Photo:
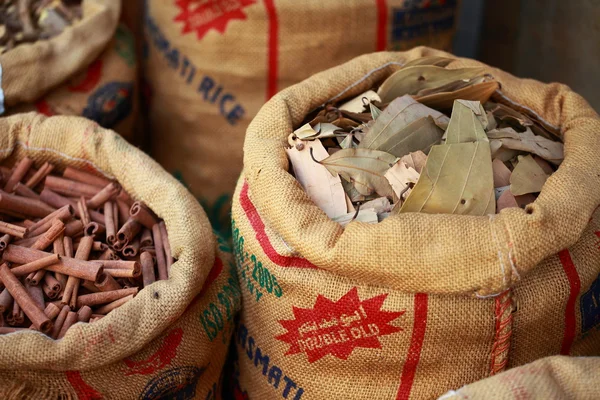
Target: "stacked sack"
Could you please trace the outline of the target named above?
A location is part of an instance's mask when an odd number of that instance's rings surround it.
[[[319,74],[274,96],[250,124],[244,147],[244,166],[234,197],[232,213],[234,251],[243,298],[241,317],[234,339],[239,356],[238,394],[255,398],[318,399],[327,398],[431,398],[495,374],[551,355],[600,356],[600,310],[597,306],[600,293],[600,213],[600,155],[596,152],[600,145],[600,118],[583,99],[565,86],[520,79],[480,63],[420,46],[406,53],[378,53],[366,55]],[[557,171],[548,178],[538,199],[525,209],[509,208],[496,215],[482,217],[444,214],[407,213],[390,216],[378,224],[353,222],[343,228],[313,203],[290,171],[285,150],[288,136],[317,107],[328,102],[352,98],[374,87],[408,61],[427,56],[455,57],[447,68],[484,67],[502,87],[492,95],[493,101],[513,106],[557,128],[564,142],[565,158]]]
[[[229,246],[223,240],[216,240],[205,214],[191,194],[155,162],[113,132],[100,128],[95,122],[76,117],[46,117],[32,112],[0,119],[0,153],[3,161],[15,161],[27,156],[39,166],[48,161],[60,169],[71,166],[117,180],[134,199],[142,201],[166,223],[173,257],[177,260],[170,268],[168,280],[158,281],[143,289],[131,300],[94,323],[78,323],[70,327],[62,339],[54,340],[39,332],[25,331],[0,335],[0,397],[5,398],[67,398],[156,399],[165,397],[219,399],[221,374],[231,335],[234,329],[233,318],[239,307],[240,292],[235,275],[235,268]]]
[[[82,19],[67,27],[59,34],[49,39],[19,45],[0,55],[0,64],[2,68],[1,87],[4,94],[3,102],[0,106],[7,114],[35,111],[48,115],[79,115],[98,122],[102,127],[115,130],[128,140],[133,141],[138,104],[137,97],[137,75],[134,38],[130,30],[125,24],[119,23],[121,0],[83,0],[81,5]]]
[[[232,1],[160,0],[146,0],[145,5],[145,28],[147,52],[144,69],[149,101],[148,113],[152,138],[152,155],[170,172],[184,182],[195,195],[201,199],[213,223],[228,226],[230,198],[242,165],[242,147],[247,126],[266,100],[282,89],[298,82],[321,70],[337,65],[361,54],[388,49],[407,49],[417,45],[426,45],[449,50],[453,36],[457,1],[401,0],[298,1],[294,0],[275,1],[237,0]]]

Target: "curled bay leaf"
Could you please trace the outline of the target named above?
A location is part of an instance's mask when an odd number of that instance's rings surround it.
[[[340,106],[338,109],[355,113],[362,113],[367,103],[370,104],[374,100],[379,102],[381,100],[378,94],[372,90],[369,90],[350,100]]]
[[[375,192],[381,196],[393,197],[393,192],[391,187],[384,175],[387,170],[395,163],[396,157],[384,152],[370,149],[352,148],[341,150],[321,161],[321,164],[327,168],[334,176],[338,174],[347,181],[352,182],[359,193],[366,196]]]
[[[293,132],[296,137],[300,139],[305,139],[309,138],[314,137],[318,134],[318,131],[312,128],[308,123],[304,125],[297,129]]]
[[[484,68],[472,68],[450,69],[435,66],[423,65],[416,65],[403,68],[397,71],[388,77],[377,91],[383,102],[390,102],[396,98],[408,94],[410,95],[415,94],[424,89],[438,87],[445,85],[449,83],[465,79],[469,80],[484,74]]]
[[[535,135],[528,127],[524,132],[518,132],[509,127],[487,131],[487,135],[490,140],[499,140],[504,148],[509,149],[528,152],[537,155],[555,165],[559,165],[564,158],[564,147],[562,143],[550,140],[542,136]]]
[[[331,218],[347,213],[346,196],[339,176],[333,175],[322,165],[314,161],[312,157],[318,160],[330,157],[319,139],[308,142],[304,142],[297,140],[296,142],[303,145],[301,151],[295,146],[286,150],[294,171],[294,175],[314,203],[318,206]]]
[[[548,177],[538,163],[533,158],[530,154],[526,156],[519,156],[519,160],[510,177],[510,190],[513,195],[518,196],[527,194],[540,192]]]
[[[451,92],[442,92],[421,96],[417,96],[416,99],[423,104],[436,109],[447,109],[451,107],[454,100],[459,99],[474,101],[485,103],[499,87],[498,81],[488,81],[469,85]]]
[[[451,118],[446,131],[446,144],[462,143],[466,142],[483,141],[488,141],[488,139],[481,123],[471,108],[473,106],[475,109],[475,104],[461,102],[460,100],[456,100],[453,106]]]
[[[419,180],[402,206],[400,212],[447,213],[452,214],[484,215],[495,212],[495,198],[493,184],[493,175],[489,142],[480,140],[475,142],[449,144],[434,146],[428,156],[426,165],[421,174]]]
[[[409,96],[402,96],[391,102],[388,106],[375,121],[368,124],[363,139],[360,143],[359,148],[378,149],[382,145],[395,136],[411,123],[424,117],[431,116],[436,123],[447,123],[449,120],[447,116],[437,111],[422,105]],[[412,149],[400,155],[406,154],[410,151],[423,150],[420,148],[415,148],[407,145]],[[403,140],[402,135],[396,139]],[[408,131],[404,131],[403,134],[408,134]]]

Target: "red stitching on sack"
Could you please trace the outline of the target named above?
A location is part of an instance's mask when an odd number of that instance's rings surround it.
[[[67,379],[77,394],[77,398],[80,400],[98,400],[103,399],[103,396],[84,381],[79,371],[66,371],[65,374]]]
[[[513,317],[512,312],[512,293],[508,290],[495,297],[495,335],[491,353],[491,362],[490,375],[494,375],[504,370],[508,362],[508,352],[511,342]]]
[[[562,355],[569,355],[576,333],[576,301],[581,289],[581,284],[579,276],[568,249],[565,249],[559,252],[559,257],[570,286],[569,297],[567,301],[565,312],[565,326],[563,340],[560,353]]]
[[[265,231],[265,226],[253,203],[250,199],[248,193],[248,183],[245,181],[240,194],[240,203],[250,223],[256,234],[256,238],[260,245],[263,251],[271,261],[281,267],[290,267],[303,268],[318,269],[320,268],[304,258],[292,256],[284,256],[278,253],[271,243],[269,238]]]
[[[268,100],[277,93],[278,69],[278,30],[279,32],[278,23],[278,18],[274,2],[274,0],[264,0],[268,21],[268,46],[267,87],[266,100]]]
[[[124,375],[126,376],[135,375],[150,375],[170,364],[177,354],[177,350],[183,339],[183,328],[175,328],[165,337],[157,350],[151,355],[147,359],[136,361],[126,358],[123,361],[129,369]]]
[[[388,15],[388,10],[386,0],[376,0],[377,6],[378,21],[377,22],[377,36],[376,51],[382,51],[386,50],[387,46]]]
[[[416,372],[419,362],[422,348],[426,331],[428,307],[428,295],[425,293],[417,293],[414,297],[414,318],[412,335],[409,349],[406,360],[403,367],[400,385],[398,391],[396,399],[399,400],[409,399]]]

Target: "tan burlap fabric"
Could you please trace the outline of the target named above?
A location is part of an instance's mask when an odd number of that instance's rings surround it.
[[[449,392],[440,398],[440,400],[464,400],[469,399],[506,400],[529,399],[533,400],[564,399],[592,400],[598,398],[598,376],[600,376],[600,357],[572,357],[554,356],[545,358],[469,385],[458,390]]]
[[[408,60],[427,55],[451,55],[420,46],[406,53],[374,53],[318,74],[278,94],[262,108],[249,127],[244,147],[244,169],[235,193],[232,213],[234,246],[243,295],[243,311],[236,339],[240,356],[240,391],[247,391],[252,399],[282,396],[289,398],[430,398],[516,366],[555,354],[600,355],[599,312],[600,280],[600,214],[593,214],[600,202],[600,119],[586,102],[566,86],[519,79],[491,67],[484,66],[502,85],[495,99],[538,114],[548,123],[559,128],[565,142],[565,160],[547,182],[537,201],[525,209],[508,209],[497,215],[485,217],[451,215],[399,214],[377,224],[352,223],[343,229],[314,205],[291,174],[284,149],[287,135],[316,107],[328,101],[356,96],[384,79]],[[485,65],[472,60],[457,59],[448,68]]]
[[[152,155],[169,171],[185,182],[193,193],[209,205],[207,212],[212,221],[225,220],[228,225],[230,198],[242,167],[242,149],[247,126],[263,104],[275,93],[327,68],[334,67],[359,55],[385,49],[405,50],[420,44],[447,50],[451,48],[457,7],[457,1],[352,0],[336,1],[308,0],[289,0],[177,1],[147,0],[144,27],[148,48],[144,71],[150,94],[149,116],[152,139]]]
[[[82,0],[83,20],[67,29],[59,35],[49,40],[44,40],[29,44],[23,44],[4,54],[0,55],[0,64],[2,68],[2,80],[1,84],[5,99],[5,106],[9,107],[22,103],[31,103],[81,70],[99,56],[113,36],[116,28],[120,13],[120,0]]]
[[[48,161],[60,167],[69,165],[96,172],[119,181],[132,197],[143,201],[166,222],[173,255],[177,260],[171,267],[169,280],[157,282],[139,292],[136,297],[98,322],[72,326],[63,339],[55,341],[37,332],[22,332],[0,336],[0,398],[16,398],[20,395],[30,398],[104,398],[108,399],[157,398],[168,393],[194,394],[203,399],[217,388],[233,325],[232,316],[239,306],[239,291],[231,272],[232,258],[223,243],[218,244],[203,210],[189,192],[149,157],[111,131],[100,128],[96,123],[77,117],[47,117],[29,113],[0,119],[0,157],[10,162],[26,155],[38,164]]]

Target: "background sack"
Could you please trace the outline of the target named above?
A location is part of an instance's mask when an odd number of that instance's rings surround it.
[[[133,140],[134,126],[138,108],[137,91],[137,74],[134,38],[129,28],[122,24],[117,25],[121,7],[120,0],[83,0],[82,5],[83,19],[54,38],[20,46],[0,56],[0,64],[2,68],[2,88],[5,94],[5,104],[9,114],[32,111],[37,111],[46,115],[80,115],[97,122],[103,127],[115,130],[129,140]]]
[[[264,102],[279,90],[296,83],[319,71],[339,64],[361,54],[384,49],[406,49],[422,44],[449,50],[452,42],[457,1],[353,0],[339,1],[303,0],[236,0],[232,1],[210,0],[146,0],[144,28],[147,42],[147,58],[144,64],[145,78],[148,84],[149,116],[153,157],[185,183],[193,193],[201,199],[213,224],[229,225],[229,202],[242,166],[242,147],[247,126]]]
[[[440,398],[440,400],[454,400],[471,399],[508,400],[524,398],[531,399],[560,399],[575,398],[581,400],[590,400],[598,398],[598,377],[600,373],[600,359],[596,357],[574,357],[554,356],[545,358],[469,385],[458,390],[449,392]]]
[[[600,144],[600,118],[582,98],[563,85],[524,80],[472,60],[458,59],[448,67],[483,66],[502,84],[494,99],[538,114],[561,131],[565,141],[565,161],[547,181],[538,199],[525,209],[505,209],[498,215],[484,217],[411,213],[393,216],[378,224],[351,223],[345,229],[328,218],[309,198],[289,170],[286,138],[311,110],[327,101],[354,97],[380,82],[407,61],[426,55],[454,56],[422,47],[403,53],[374,53],[323,72],[278,94],[264,106],[249,126],[244,148],[244,170],[238,183],[232,208],[234,249],[243,296],[241,319],[235,338],[239,355],[239,391],[257,399],[282,396],[289,399],[354,398],[430,398],[497,373],[551,355],[600,355],[600,248],[600,212],[600,156],[596,150]]]
[[[232,271],[232,256],[224,242],[217,243],[205,214],[193,196],[155,162],[111,131],[102,129],[94,122],[78,117],[45,117],[39,114],[29,113],[0,119],[0,155],[11,162],[27,155],[38,165],[48,160],[60,168],[68,165],[95,172],[118,180],[134,199],[142,200],[165,221],[175,262],[171,267],[169,281],[159,281],[140,291],[137,296],[99,321],[91,324],[79,323],[70,328],[63,339],[55,341],[37,331],[0,335],[0,397],[5,398],[57,398],[64,395],[70,398],[153,399],[168,395],[187,397],[217,398],[220,376],[233,326],[233,314],[239,309],[239,290]]]

